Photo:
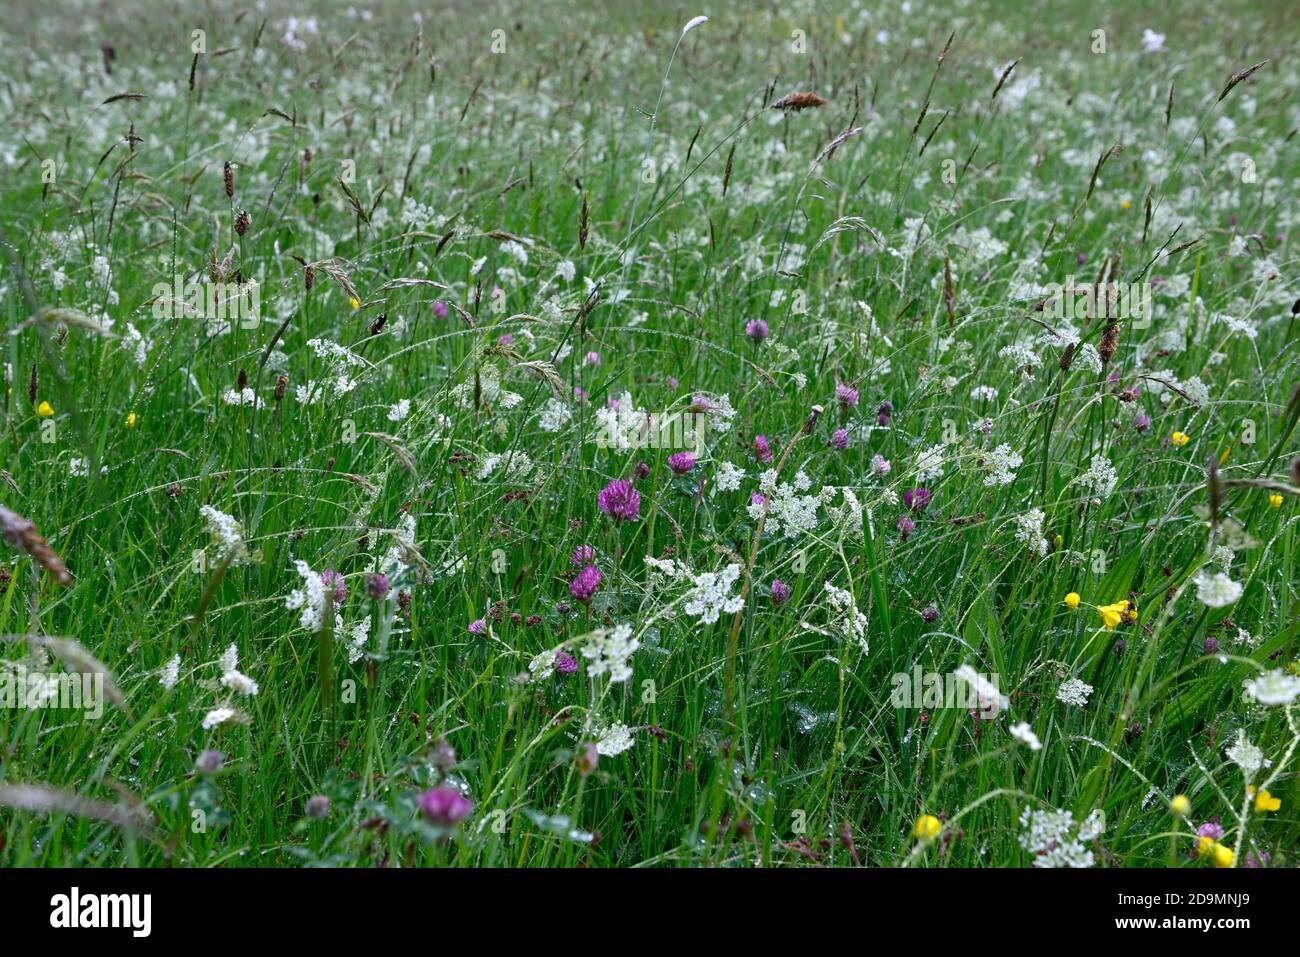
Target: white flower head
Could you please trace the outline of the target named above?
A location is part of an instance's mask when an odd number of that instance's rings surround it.
[[[1300,678],[1279,669],[1271,671],[1245,683],[1245,692],[1246,696],[1262,704],[1272,706],[1288,706],[1300,696]]]
[[[1232,604],[1242,595],[1243,587],[1240,583],[1232,581],[1226,574],[1220,572],[1209,575],[1202,572],[1196,579],[1198,598],[1202,603],[1211,608],[1221,608]]]

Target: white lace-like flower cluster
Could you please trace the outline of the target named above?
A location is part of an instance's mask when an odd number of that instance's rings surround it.
[[[1015,534],[1016,541],[1026,545],[1031,553],[1041,557],[1047,555],[1048,543],[1043,533],[1042,526],[1045,516],[1041,509],[1035,508],[1019,516],[1015,520],[1017,528]]]
[[[693,588],[687,595],[684,609],[687,614],[697,617],[702,625],[716,623],[721,613],[733,614],[741,610],[745,599],[731,593],[733,587],[739,578],[741,570],[739,563],[728,564],[720,573],[708,572],[692,576]]]
[[[590,634],[580,653],[589,662],[588,673],[592,678],[607,674],[612,683],[625,682],[632,677],[631,657],[640,646],[639,641],[633,637],[631,626],[622,623],[609,631],[599,630]],[[554,658],[554,652],[549,652],[552,662]]]
[[[1033,866],[1039,868],[1087,868],[1094,864],[1094,855],[1084,847],[1084,842],[1095,840],[1105,831],[1105,815],[1101,809],[1096,809],[1081,823],[1075,821],[1071,812],[1064,810],[1048,810],[1025,808],[1020,817],[1022,832],[1019,836],[1020,845],[1035,856]]]

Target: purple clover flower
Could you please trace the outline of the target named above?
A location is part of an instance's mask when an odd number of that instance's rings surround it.
[[[570,592],[573,598],[584,605],[589,605],[599,587],[602,580],[602,576],[598,568],[593,565],[588,565],[579,572],[570,584]]]
[[[685,475],[690,473],[694,468],[696,464],[696,455],[686,452],[678,452],[669,456],[667,462],[671,470],[677,475]]]
[[[320,574],[321,581],[326,591],[332,591],[334,604],[339,605],[345,602],[347,595],[347,588],[343,576],[330,567]]]
[[[635,521],[639,518],[640,494],[629,480],[613,480],[598,494],[598,508],[615,522]]]
[[[924,488],[914,488],[904,493],[903,498],[905,506],[914,511],[924,511],[927,507],[931,500],[931,494],[929,490]]]
[[[440,826],[451,827],[470,814],[474,805],[452,786],[442,785],[430,789],[422,793],[419,800],[420,810],[429,821]]]

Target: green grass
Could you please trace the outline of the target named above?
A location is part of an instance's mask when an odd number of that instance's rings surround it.
[[[1287,5],[1228,2],[1186,16],[1163,5],[1062,3],[1055,13],[937,3],[908,14],[803,3],[750,11],[489,1],[416,23],[411,5],[321,6],[313,31],[293,4],[172,9],[23,2],[4,9],[3,86],[5,390],[0,503],[32,520],[76,578],[64,589],[20,550],[6,550],[0,626],[7,662],[57,672],[42,637],[70,638],[105,667],[124,698],[97,719],[70,709],[0,709],[0,864],[113,866],[598,866],[803,865],[1030,866],[1019,817],[1031,809],[1106,814],[1099,837],[1080,840],[1100,866],[1196,866],[1194,828],[1219,821],[1225,846],[1291,865],[1300,833],[1296,706],[1263,706],[1243,696],[1243,681],[1297,662],[1297,422],[1295,52]],[[1042,286],[1099,272],[1155,288],[1150,326],[1123,320],[1106,367],[1105,320],[1079,320],[1072,364],[1045,335]],[[597,412],[627,392],[635,409],[676,415],[707,395],[712,428],[692,474],[673,476],[666,449],[608,450],[595,440]],[[263,322],[209,336],[202,318],[159,316],[155,286],[217,274],[258,280]],[[987,722],[962,707],[895,708],[892,676],[968,665],[996,676],[1009,705]],[[682,561],[697,575],[736,565],[743,610],[704,624],[687,611],[683,584],[654,584],[645,557]],[[747,509],[762,472],[780,465],[779,482],[851,491],[862,519],[828,491],[809,530],[788,538],[780,516]],[[301,583],[294,561],[344,575],[343,633],[308,631],[285,600]],[[626,684],[592,676],[579,648],[620,623],[640,640]],[[616,525],[597,509],[597,493],[644,462],[639,520]],[[1241,733],[1272,763],[1254,776],[1282,806],[1257,814],[1227,749]],[[474,811],[450,830],[420,817],[419,793],[443,782],[462,789]],[[250,560],[224,565],[199,510],[207,504],[241,522]],[[571,554],[593,546],[604,579],[589,608],[570,598]],[[1228,607],[1203,605],[1195,579],[1223,567],[1243,591]],[[580,659],[577,674],[529,681],[529,662],[562,645]],[[632,748],[583,764],[602,721],[630,727]],[[256,696],[221,687],[221,655],[233,642]],[[1115,490],[1093,494],[1079,480],[1097,455],[1116,469]],[[1016,538],[1017,516],[1041,509],[1045,555]],[[297,393],[344,370],[350,390],[305,403]],[[796,114],[764,107],[803,89],[830,101]],[[846,590],[865,627],[858,642],[825,586]],[[1001,445],[1021,458],[1006,485],[985,482]],[[376,602],[363,582],[391,553],[392,591]],[[1111,631],[1093,609],[1125,599],[1138,614]],[[942,838],[918,843],[912,827],[923,814],[943,817]],[[1093,686],[1082,708],[1056,698],[1071,677]],[[928,509],[910,513],[900,497],[916,485],[933,492]],[[917,464],[942,444],[943,474],[919,479]],[[368,614],[364,656],[350,662],[346,642]],[[320,338],[350,349],[345,366],[307,345]],[[1027,372],[1002,350],[1019,342],[1040,360]],[[736,491],[716,487],[725,462],[746,472]],[[556,399],[569,416],[554,432],[538,416]],[[245,380],[263,408],[222,401]],[[1043,743],[1032,751],[1008,732],[1023,721]],[[209,730],[203,717],[226,703],[239,713]],[[181,679],[167,691],[158,674],[177,655]],[[1141,52],[1146,27],[1166,35],[1162,51]],[[195,770],[207,749],[223,752],[220,771]],[[839,381],[859,390],[856,408],[836,402]],[[753,461],[759,433],[775,452],[770,466]],[[332,802],[324,820],[304,813],[318,793]],[[772,329],[760,346],[744,336],[755,318]],[[1184,821],[1168,811],[1176,793],[1192,801]],[[1235,72],[1266,64],[1220,97]]]

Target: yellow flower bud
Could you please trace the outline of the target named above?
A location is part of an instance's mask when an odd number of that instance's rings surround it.
[[[1272,508],[1276,509],[1280,508],[1283,502],[1283,496],[1279,493],[1274,493],[1269,496],[1269,503]]]
[[[1077,609],[1081,601],[1079,594],[1074,592],[1069,592],[1064,599],[1064,604],[1071,609]]]
[[[942,829],[942,824],[936,816],[926,814],[919,817],[915,824],[913,832],[915,838],[924,841],[929,841],[937,837]]]
[[[48,401],[42,401],[37,408],[37,414],[41,417],[49,417],[54,415],[55,411]]]
[[[1174,797],[1170,803],[1170,809],[1173,814],[1178,817],[1185,817],[1191,812],[1192,806],[1189,798],[1185,795],[1179,794]]]

